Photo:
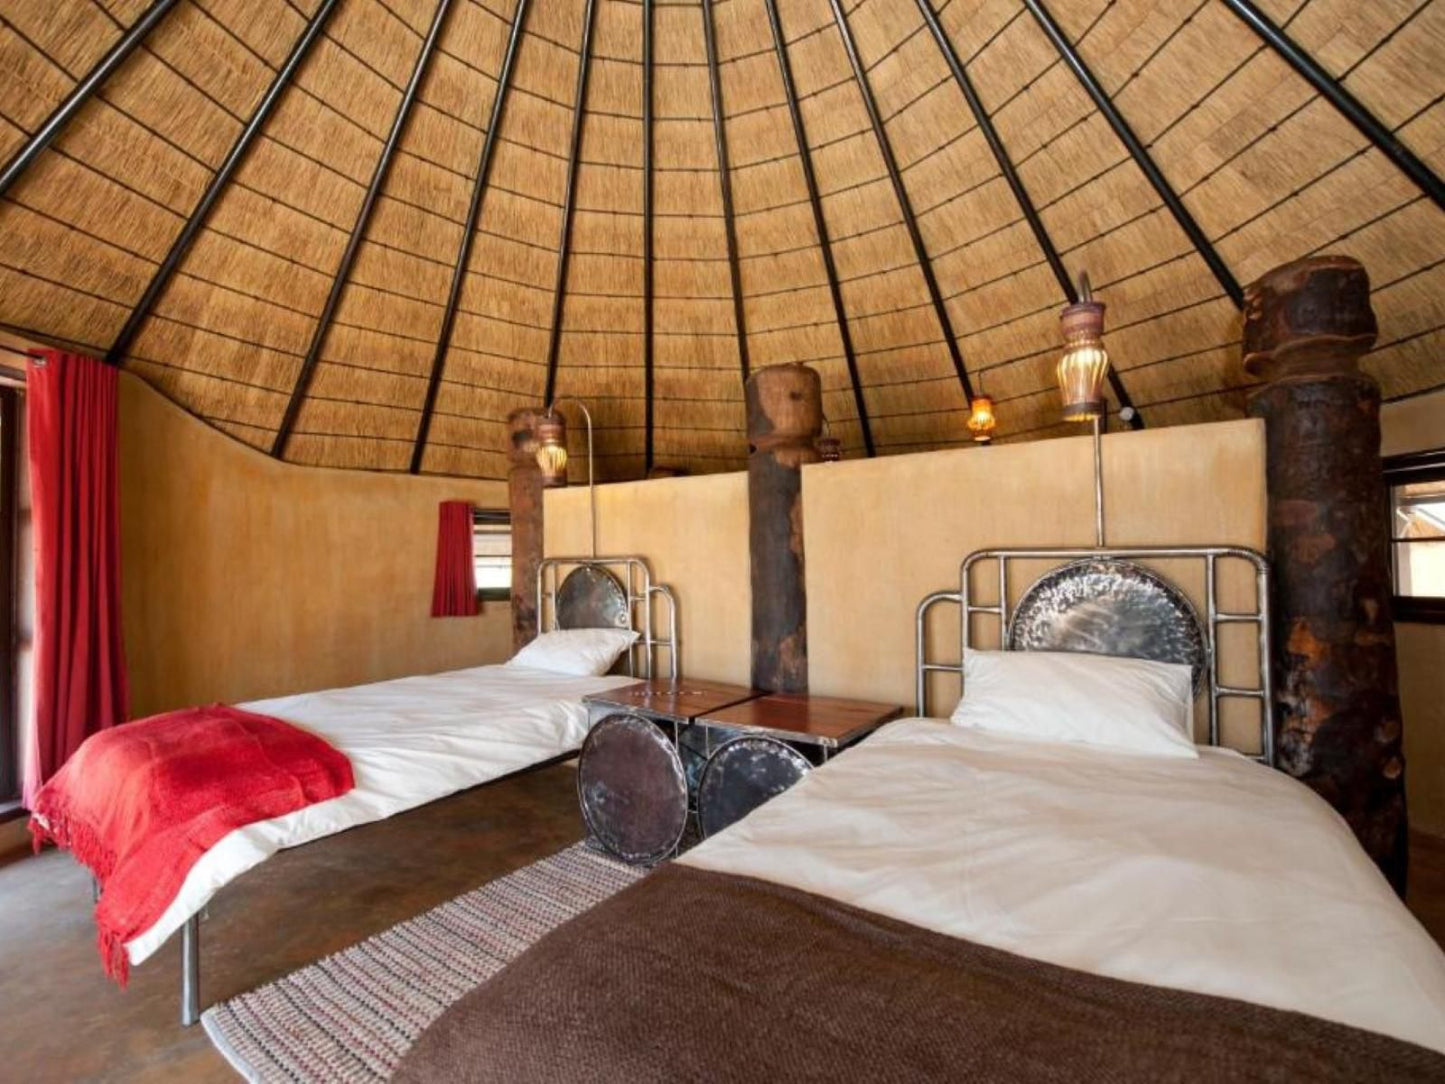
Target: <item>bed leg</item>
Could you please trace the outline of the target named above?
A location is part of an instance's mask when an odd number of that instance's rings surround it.
[[[199,1019],[200,977],[199,915],[192,915],[182,927],[181,949],[182,953],[181,995],[180,1019],[183,1027],[193,1026]]]

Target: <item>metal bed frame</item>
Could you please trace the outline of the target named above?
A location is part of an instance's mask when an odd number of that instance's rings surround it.
[[[566,604],[558,607],[558,592],[572,574],[580,570],[602,571],[616,583],[618,593],[605,600],[618,603],[617,620],[607,626],[638,630],[640,637],[626,655],[627,674],[651,679],[656,668],[656,652],[661,649],[668,651],[670,677],[675,681],[679,675],[676,598],[669,586],[653,583],[650,568],[645,557],[632,555],[616,557],[558,557],[543,559],[537,573],[538,630],[551,631],[561,628],[591,627],[569,616]],[[208,908],[203,908],[181,925],[181,967],[180,1022],[188,1028],[200,1019],[200,922],[207,917]],[[661,599],[666,607],[667,636],[664,640],[654,634],[653,599]],[[99,899],[98,887],[92,880],[93,897]],[[584,601],[595,604],[595,596]]]
[[[679,663],[676,596],[667,585],[653,584],[650,567],[645,557],[627,555],[612,557],[553,557],[544,559],[537,568],[537,615],[539,631],[554,631],[560,628],[580,627],[570,621],[563,602],[559,607],[559,593],[568,580],[581,570],[603,571],[617,585],[618,593],[605,598],[597,597],[610,591],[603,580],[601,592],[595,591],[585,599],[588,604],[612,607],[617,627],[639,631],[639,638],[626,655],[627,675],[651,680],[657,669],[657,651],[666,649],[669,659],[669,678],[675,681],[679,676]],[[653,599],[661,599],[666,607],[667,636],[660,639],[654,632]]]
[[[1270,571],[1267,559],[1259,552],[1242,546],[1191,546],[1056,548],[999,548],[974,551],[961,562],[958,590],[933,592],[923,598],[916,610],[916,698],[918,715],[927,716],[927,678],[933,672],[955,673],[963,681],[963,658],[973,647],[972,621],[977,614],[997,617],[1001,648],[1008,650],[1013,617],[1009,607],[1009,564],[1015,561],[1085,562],[1110,559],[1133,564],[1149,560],[1196,560],[1203,563],[1206,613],[1201,623],[1206,647],[1205,671],[1208,695],[1208,745],[1220,745],[1219,702],[1225,698],[1256,700],[1260,706],[1260,752],[1253,758],[1272,767],[1275,763],[1275,750],[1270,657]],[[1219,676],[1219,633],[1221,626],[1236,623],[1254,624],[1257,628],[1257,649],[1260,680],[1258,689],[1224,685]],[[942,602],[960,605],[959,661],[933,662],[927,652],[926,619],[931,609]],[[1256,607],[1253,613],[1221,610],[1217,597],[1219,561],[1240,560],[1254,568]],[[997,563],[998,604],[980,604],[970,582],[974,568],[990,561]]]

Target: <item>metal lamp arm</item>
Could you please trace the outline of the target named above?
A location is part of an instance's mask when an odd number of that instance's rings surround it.
[[[593,420],[587,407],[581,400],[571,397],[556,397],[547,405],[546,414],[551,416],[559,403],[571,403],[581,411],[585,420],[587,436],[588,473],[591,556],[596,559],[598,551],[597,539],[598,535],[595,493]]]

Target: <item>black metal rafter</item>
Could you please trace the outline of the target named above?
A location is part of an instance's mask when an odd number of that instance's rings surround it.
[[[775,0],[764,0],[771,28],[783,83],[786,101],[795,135],[836,318],[852,386],[856,409],[867,455],[875,456],[875,447],[861,386],[853,342],[848,324],[812,161],[782,29]]]
[[[569,152],[568,170],[564,196],[563,222],[558,248],[558,259],[554,292],[552,318],[548,349],[544,403],[550,405],[555,397],[557,370],[567,274],[570,257],[571,232],[575,208],[575,193],[581,141],[584,126],[586,94],[590,72],[591,46],[596,0],[587,0],[582,39],[579,52],[579,65],[574,98],[574,113]]]
[[[0,196],[8,190],[108,78],[176,4],[179,0],[155,0],[142,16],[127,29],[89,73],[77,83],[70,93],[0,170]]]
[[[642,82],[643,170],[644,356],[645,439],[644,456],[644,476],[651,472],[654,461],[654,246],[653,231],[654,209],[653,176],[654,165],[653,142],[653,0],[642,0]]]
[[[973,403],[974,393],[958,343],[958,336],[948,312],[895,157],[844,12],[839,0],[829,0],[833,14],[866,109],[921,271],[964,396],[966,409]]]
[[[529,0],[518,0],[497,82],[497,87],[481,152],[475,181],[446,305],[440,327],[424,403],[409,469],[412,474],[419,473],[423,458],[453,332],[462,289],[492,165],[497,137],[504,115],[515,58],[520,42]]]
[[[1243,290],[1208,238],[1157,166],[1146,149],[1067,37],[1040,0],[1023,0],[1026,6],[1126,148],[1236,307],[1243,307]]]
[[[1413,153],[1348,90],[1325,70],[1250,0],[1225,0],[1226,5],[1320,94],[1328,101],[1427,196],[1439,207],[1445,208],[1445,186],[1440,177]]]
[[[105,360],[112,365],[121,366],[136,336],[179,265],[209,218],[211,211],[226,185],[245,158],[296,71],[317,39],[339,0],[324,0],[296,42],[286,60],[278,70],[264,95],[153,276],[107,353]]]
[[[711,94],[712,113],[727,245],[742,380],[745,384],[750,374],[750,358],[746,333],[745,306],[742,291],[724,112],[713,16],[713,0],[703,0],[702,16]]]
[[[272,457],[283,457],[309,387],[334,315],[345,287],[380,191],[384,184],[421,81],[435,49],[451,0],[439,0],[435,14],[398,107],[392,127],[385,142],[334,278],[324,307],[319,317],[271,450]]]
[[[916,0],[920,13],[935,40],[987,143],[1066,299],[1071,304],[1078,300],[1078,292],[1045,226],[965,68],[937,17],[930,0]],[[1137,429],[1144,427],[1143,419],[1127,391],[1117,370],[1111,366],[1108,372],[1108,379],[1121,407],[1132,410],[1130,425]]]

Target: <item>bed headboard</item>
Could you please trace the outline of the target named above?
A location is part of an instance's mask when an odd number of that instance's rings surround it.
[[[653,583],[649,564],[643,556],[612,557],[550,557],[539,562],[537,577],[537,616],[539,632],[571,628],[617,628],[637,631],[640,637],[625,657],[626,674],[643,678],[662,676],[659,655],[664,650],[668,656],[667,676],[676,681],[679,675],[676,599],[670,587]],[[655,621],[654,602],[662,606],[661,622]],[[658,623],[667,630],[664,637],[654,632]]]
[[[1269,565],[1264,556],[1252,549],[1230,545],[1114,548],[1002,548],[975,551],[961,563],[958,590],[932,592],[921,601],[916,612],[916,690],[918,715],[927,715],[928,674],[936,672],[963,674],[962,657],[974,647],[974,620],[980,617],[995,618],[1003,650],[1068,650],[1187,663],[1194,668],[1195,692],[1207,696],[1209,745],[1221,743],[1220,704],[1225,699],[1254,700],[1259,706],[1259,751],[1251,755],[1272,766],[1275,758],[1270,671]],[[1220,677],[1220,634],[1225,625],[1253,625],[1258,679],[1253,687],[1226,684]],[[960,606],[959,656],[957,662],[932,660],[927,651],[926,620],[931,609],[942,602]],[[1253,572],[1255,601],[1252,609],[1224,610],[1219,605],[1220,568],[1223,562],[1243,563]],[[1205,614],[1202,618],[1184,590],[1142,561],[1202,565]],[[1010,593],[1019,583],[1009,573],[1020,562],[1052,564],[1012,601]],[[996,566],[996,603],[980,604],[977,579],[988,579],[989,565]]]

